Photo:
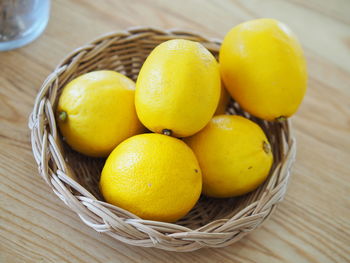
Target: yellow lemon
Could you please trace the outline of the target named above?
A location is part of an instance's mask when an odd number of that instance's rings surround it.
[[[203,174],[203,194],[213,197],[229,197],[241,195],[249,192],[257,188],[267,177],[273,161],[273,157],[269,143],[262,129],[255,123],[241,116],[223,115],[214,116],[206,127],[198,133],[185,139],[188,144],[193,150],[197,157]]]
[[[157,46],[147,58],[140,71],[136,84],[135,104],[138,117],[145,126],[153,132],[169,134],[179,137],[189,136],[197,132],[201,129],[209,122],[217,107],[220,94],[220,73],[218,63],[212,54],[204,47],[199,43],[187,40],[179,39],[167,41]]]
[[[274,19],[257,19],[240,24],[232,29],[225,37],[220,52],[220,66],[222,77],[226,87],[234,99],[248,112],[263,119],[270,120],[282,119],[293,115],[297,110],[304,96],[307,86],[307,73],[305,60],[302,49],[296,37],[286,25]]]
[[[74,150],[90,156],[99,157],[107,156],[120,142],[127,138],[143,131],[143,128],[137,117],[134,104],[135,83],[131,80],[123,75],[113,71],[104,70],[87,73],[80,76],[73,80],[65,86],[59,100],[57,110],[57,119],[60,130],[66,141]]]
[[[151,133],[133,136],[120,144],[113,151],[108,158],[103,169],[100,181],[100,189],[106,201],[131,212],[144,219],[169,222],[173,222],[179,219],[188,213],[196,203],[200,195],[202,184],[201,171],[197,160],[192,150],[182,141],[176,138],[160,134]]]
[[[216,115],[225,114],[230,100],[230,96],[225,87],[224,86],[223,82],[221,86],[221,91],[219,100],[218,105],[216,111],[214,115]]]

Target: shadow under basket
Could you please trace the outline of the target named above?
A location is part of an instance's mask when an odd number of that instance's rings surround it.
[[[42,177],[62,201],[79,216],[84,223],[98,232],[102,232],[122,242],[135,246],[154,247],[166,250],[183,252],[196,250],[203,247],[222,247],[234,243],[263,223],[274,210],[285,194],[292,164],[295,158],[295,140],[291,137],[290,122],[267,122],[251,116],[242,110],[237,103],[232,100],[227,113],[242,115],[251,119],[263,128],[270,142],[274,155],[274,164],[266,181],[256,190],[239,198],[218,199],[208,198],[202,196],[195,207],[182,219],[175,223],[166,223],[141,219],[128,211],[104,202],[97,187],[104,159],[89,158],[70,149],[63,140],[57,129],[54,112],[62,88],[71,80],[84,73],[96,70],[108,69],[117,71],[135,80],[142,65],[147,56],[158,44],[171,39],[180,38],[201,42],[216,58],[221,44],[220,41],[206,38],[193,33],[177,30],[162,30],[151,28],[133,28],[125,31],[111,33],[79,48],[65,58],[47,78],[43,84],[36,98],[34,108],[29,120],[33,153]]]

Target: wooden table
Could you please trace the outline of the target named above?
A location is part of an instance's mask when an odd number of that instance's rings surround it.
[[[159,1],[143,0],[135,1],[82,1],[54,0],[51,17],[47,30],[37,41],[23,48],[10,52],[0,53],[0,169],[1,181],[0,262],[7,262],[158,262],[350,262],[350,36],[350,4],[349,0],[325,1],[314,0],[266,1]],[[163,28],[179,28],[196,31],[209,37],[222,38],[230,28],[240,22],[259,17],[274,17],[288,24],[299,37],[304,47],[308,62],[309,76],[309,87],[303,105],[293,120],[298,146],[297,160],[295,164],[287,195],[273,216],[262,226],[237,243],[222,249],[203,249],[190,253],[174,253],[125,245],[89,228],[53,194],[51,190],[38,175],[37,168],[32,156],[27,120],[40,85],[57,63],[69,52],[103,33],[138,25],[148,25]]]

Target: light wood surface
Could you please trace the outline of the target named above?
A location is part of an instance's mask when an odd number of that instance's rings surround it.
[[[38,40],[23,48],[10,52],[0,53],[0,209],[0,262],[97,262],[313,262],[350,262],[350,51],[350,0],[327,1],[323,0],[257,1],[189,1],[153,1],[149,0],[129,1],[82,1],[54,0],[48,28]],[[239,242],[228,247],[219,249],[204,249],[189,253],[174,253],[125,245],[93,230],[83,224],[77,216],[64,205],[39,176],[31,151],[27,120],[40,85],[58,62],[70,51],[104,33],[139,25],[155,26],[166,29],[175,27],[198,32],[209,37],[222,38],[230,28],[240,22],[259,17],[273,17],[285,22],[296,32],[304,48],[308,62],[309,86],[303,105],[293,121],[298,147],[297,157],[287,195],[274,214],[266,223]]]

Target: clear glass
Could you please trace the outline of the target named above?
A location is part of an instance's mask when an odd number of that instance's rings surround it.
[[[11,50],[26,45],[39,37],[46,27],[49,19],[50,7],[50,0],[0,0],[0,51]]]

